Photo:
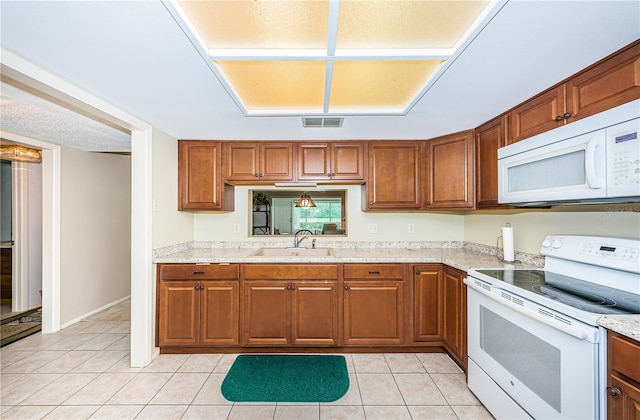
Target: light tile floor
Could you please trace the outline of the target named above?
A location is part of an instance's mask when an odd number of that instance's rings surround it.
[[[466,387],[464,375],[446,354],[423,353],[397,354],[345,354],[350,378],[350,390],[337,402],[316,404],[297,404],[231,403],[220,394],[220,386],[236,355],[222,354],[161,355],[145,368],[131,368],[129,362],[130,301],[126,301],[53,334],[36,334],[0,349],[0,416],[4,419],[247,419],[475,419],[493,418]]]

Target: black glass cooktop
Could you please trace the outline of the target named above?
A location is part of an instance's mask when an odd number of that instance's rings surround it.
[[[601,314],[640,314],[640,295],[592,283],[566,276],[541,270],[477,270],[477,272],[508,283],[536,294],[555,300],[584,311]]]

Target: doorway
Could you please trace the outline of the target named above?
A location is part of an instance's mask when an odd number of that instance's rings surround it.
[[[0,217],[0,230],[2,261],[1,263],[2,279],[0,294],[0,345],[3,346],[23,337],[41,331],[42,319],[42,170],[40,162],[28,162],[1,160]]]

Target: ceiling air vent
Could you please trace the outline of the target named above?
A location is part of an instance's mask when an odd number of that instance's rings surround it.
[[[337,128],[341,127],[344,119],[343,117],[302,117],[303,127],[310,128]]]

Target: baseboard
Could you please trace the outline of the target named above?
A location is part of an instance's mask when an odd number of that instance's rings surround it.
[[[81,321],[86,318],[107,309],[120,303],[128,299],[130,299],[131,295],[129,295],[122,298],[105,305],[67,322],[63,324],[61,324],[60,328],[61,330],[76,323]]]

